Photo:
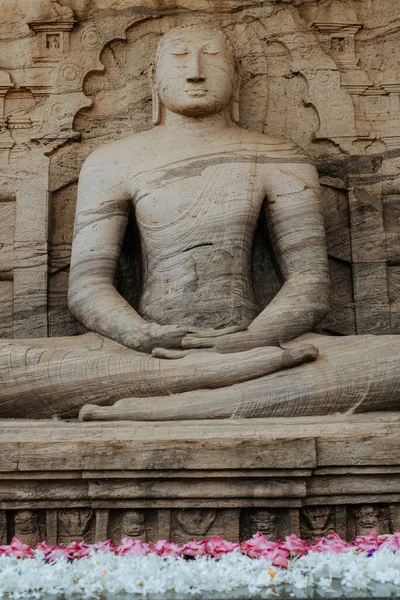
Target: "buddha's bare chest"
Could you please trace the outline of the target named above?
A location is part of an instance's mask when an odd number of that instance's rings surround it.
[[[215,240],[221,237],[244,238],[252,234],[257,221],[264,194],[255,166],[251,161],[217,161],[196,159],[185,164],[172,165],[149,173],[142,173],[135,178],[135,192],[134,201],[136,218],[143,238],[150,243],[152,239],[160,242],[164,239],[173,245],[180,240],[190,242],[190,236],[197,237],[201,231],[207,237],[210,233]]]

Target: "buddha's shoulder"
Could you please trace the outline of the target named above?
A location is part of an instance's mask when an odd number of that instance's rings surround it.
[[[86,163],[100,165],[107,169],[112,169],[115,164],[121,165],[126,161],[131,162],[135,155],[140,156],[144,150],[151,145],[151,140],[154,136],[151,129],[143,132],[130,135],[126,137],[110,141],[103,144],[91,152],[86,160]]]
[[[310,160],[302,149],[292,142],[284,138],[278,137],[274,137],[258,132],[242,129],[241,130],[241,137],[245,139],[247,147],[254,149],[259,157],[263,157],[278,161],[282,160],[286,162],[290,161],[297,162],[302,162],[309,163]]]

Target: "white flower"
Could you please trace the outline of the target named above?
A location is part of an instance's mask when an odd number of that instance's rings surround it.
[[[266,560],[251,559],[237,552],[224,555],[218,560],[205,557],[189,560],[181,558],[161,558],[154,554],[145,556],[115,555],[109,552],[92,552],[90,556],[70,562],[61,559],[52,564],[45,564],[43,553],[37,552],[35,558],[19,559],[0,555],[0,598],[19,599],[38,599],[46,595],[76,594],[79,598],[93,600],[104,595],[111,597],[121,594],[136,594],[149,597],[173,592],[189,598],[195,594],[213,594],[236,592],[243,596],[276,590],[283,586],[303,595],[303,590],[320,589],[344,590],[350,588],[358,592],[379,591],[380,596],[393,594],[400,585],[400,551],[394,553],[388,549],[383,549],[369,557],[366,553],[351,553],[341,554],[312,552],[289,563],[289,569],[274,567]]]

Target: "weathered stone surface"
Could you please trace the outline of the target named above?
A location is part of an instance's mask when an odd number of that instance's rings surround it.
[[[399,337],[353,338],[299,337],[319,325],[329,309],[327,246],[318,195],[317,173],[299,148],[275,135],[285,135],[310,150],[297,125],[300,97],[315,108],[319,117],[313,140],[334,142],[342,153],[366,135],[367,108],[363,112],[351,96],[373,86],[356,57],[355,37],[362,25],[348,4],[339,23],[334,1],[309,12],[272,4],[249,26],[245,7],[232,13],[222,6],[217,30],[209,15],[186,14],[179,24],[163,8],[142,10],[99,13],[92,22],[79,22],[73,10],[54,1],[45,15],[28,23],[37,37],[39,52],[32,60],[53,69],[58,98],[50,93],[39,120],[27,116],[36,106],[33,90],[13,88],[12,78],[5,74],[4,119],[9,130],[29,128],[40,123],[33,136],[17,140],[53,140],[52,147],[40,155],[40,144],[35,147],[37,163],[23,154],[21,184],[15,192],[17,210],[11,274],[13,278],[13,335],[20,336],[27,320],[26,335],[74,332],[74,323],[63,307],[69,258],[72,216],[75,211],[76,175],[85,150],[74,141],[69,154],[59,138],[76,139],[73,127],[89,133],[109,138],[114,126],[121,127],[121,109],[131,120],[135,134],[101,147],[87,157],[80,176],[68,294],[70,312],[77,321],[100,337],[25,342],[11,341],[0,346],[3,359],[2,415],[32,418],[75,414],[85,401],[81,419],[165,419],[284,416],[396,409],[399,391]],[[397,314],[388,292],[386,231],[393,235],[393,200],[382,200],[384,173],[392,173],[393,164],[382,169],[383,155],[369,156],[364,145],[339,165],[323,160],[325,219],[331,263],[334,309],[324,326],[336,333],[390,333]],[[265,262],[252,248],[263,228],[269,231],[263,247],[271,246],[264,279],[275,269],[284,285],[266,300],[254,292],[254,259]],[[152,97],[152,129],[136,133],[148,124],[143,93],[136,107],[130,102],[140,79],[148,75]],[[131,44],[119,41],[103,55],[106,69],[85,79],[89,68],[98,63],[98,51],[122,28]],[[281,96],[287,97],[285,132],[268,125]],[[66,165],[65,176],[56,175],[50,182],[36,173],[36,186],[28,187],[34,167],[48,167],[48,162],[58,172]],[[393,76],[381,79],[381,95],[396,93]],[[93,110],[78,113],[84,92],[93,99]],[[308,83],[308,91],[290,83],[292,73]],[[264,116],[258,110],[271,82],[271,93]],[[36,204],[35,218],[29,220],[28,203]],[[382,141],[391,135],[379,121]],[[87,48],[84,60],[77,61],[77,50]],[[266,24],[279,34],[264,37]],[[50,185],[52,196],[36,194]],[[284,350],[276,347],[294,339]],[[252,77],[255,67],[263,77]],[[148,52],[156,55],[149,66]],[[61,96],[68,102],[56,104]]]
[[[49,543],[65,543],[83,537],[89,541],[111,538],[118,543],[122,537],[150,540],[165,537],[179,542],[218,534],[233,540],[246,539],[259,529],[269,539],[277,539],[294,532],[310,539],[335,531],[346,539],[376,527],[381,534],[398,530],[400,509],[399,460],[391,467],[388,445],[398,446],[400,419],[398,413],[377,413],[373,416],[325,417],[211,422],[113,424],[10,421],[3,420],[0,435],[0,535],[3,542],[13,533],[29,544],[46,538]],[[361,438],[367,447],[386,448],[375,455],[360,454]],[[347,444],[337,467],[337,444]],[[307,447],[314,449],[307,460]],[[276,445],[274,456],[269,450]],[[181,461],[176,460],[179,449]]]
[[[0,180],[0,337],[0,358],[2,416],[47,417],[53,413],[76,414],[82,403],[125,401],[110,412],[101,408],[86,412],[86,418],[183,419],[233,416],[238,420],[210,422],[103,424],[5,422],[0,437],[0,542],[14,534],[30,544],[42,539],[61,544],[83,535],[87,540],[130,537],[183,539],[218,534],[241,540],[260,528],[271,539],[293,532],[310,537],[334,530],[347,538],[375,527],[381,533],[400,529],[399,450],[398,415],[392,414],[315,418],[315,413],[398,409],[399,341],[400,323],[400,158],[400,76],[397,57],[397,0],[365,3],[349,0],[287,2],[207,1],[171,0],[144,0],[138,8],[129,0],[0,1]],[[267,308],[266,330],[275,343],[311,330],[320,320],[318,331],[345,337],[309,336],[299,342],[320,347],[316,362],[286,370],[289,350],[249,350],[238,335],[230,348],[247,354],[166,359],[164,350],[155,350],[156,357],[137,355],[97,333],[125,344],[129,327],[112,322],[108,332],[72,311],[95,334],[87,334],[68,309],[67,295],[79,171],[91,152],[106,159],[90,172],[93,226],[127,218],[129,232],[122,245],[116,287],[145,320],[170,325],[231,326],[253,319],[251,294],[242,294],[247,307],[236,320],[216,302],[224,293],[223,277],[233,269],[222,255],[216,259],[208,238],[214,226],[227,241],[223,249],[235,258],[238,245],[246,241],[246,274],[258,311]],[[239,61],[241,87],[234,86],[230,116],[241,126],[232,140],[209,140],[201,149],[201,137],[161,139],[151,124],[162,112],[155,87],[149,84],[150,64],[161,36],[177,26],[195,25],[191,49],[204,24],[221,28],[233,42]],[[302,193],[292,178],[301,175],[303,153],[318,167],[330,274],[330,310],[323,321],[312,312],[317,305],[323,317],[328,292],[326,277],[308,292],[307,310],[299,317],[300,285],[275,331],[274,299],[288,275],[285,264],[296,243],[303,251],[314,246],[299,236],[303,216],[315,234],[314,213],[294,208]],[[154,206],[167,205],[164,225],[181,211],[195,220],[181,248],[199,271],[180,266],[169,280],[169,297],[185,287],[185,302],[160,310],[153,298],[140,299],[142,273],[131,257],[142,241],[142,260],[148,270],[161,247],[154,229],[163,213],[154,211],[145,185],[154,187]],[[225,153],[222,173],[209,157],[227,142],[237,143],[257,170],[285,169],[285,176],[261,220],[253,202],[258,196],[248,174]],[[123,217],[97,204],[102,184],[115,192],[118,183],[113,176],[125,164],[127,174],[146,171],[137,232],[132,214]],[[255,228],[251,235],[233,236],[231,204],[240,197],[252,205],[243,212]],[[166,169],[159,185],[154,179],[159,156],[186,161],[184,171]],[[199,280],[206,269],[213,275],[201,309],[196,311]],[[195,197],[210,221],[175,203]],[[105,227],[96,247],[115,260],[111,240]],[[179,226],[169,232],[169,251],[179,250]],[[316,256],[310,249],[299,273],[308,276]],[[282,198],[291,200],[281,222],[276,217]],[[127,137],[134,142],[128,153],[134,164],[120,153]],[[254,141],[272,144],[266,152],[254,153]],[[190,337],[183,352],[205,341]],[[78,230],[83,218],[92,218],[78,207]],[[309,414],[308,421],[279,417]],[[301,351],[296,361],[315,356]],[[168,339],[160,336],[158,346],[168,346]],[[130,345],[143,352],[142,341]],[[97,277],[93,261],[88,272]],[[186,182],[196,193],[187,195]],[[316,187],[315,171],[309,183]]]
[[[341,12],[357,13],[357,20],[350,26],[344,22],[339,29],[331,30],[327,11],[317,15],[315,2],[290,3],[268,2],[257,8],[250,2],[230,2],[197,2],[202,18],[225,26],[237,45],[243,65],[242,82],[241,117],[244,125],[273,135],[287,137],[302,146],[317,162],[324,179],[328,170],[332,173],[331,181],[346,193],[349,177],[362,181],[367,193],[371,187],[371,178],[377,176],[389,203],[398,191],[396,173],[396,138],[399,134],[396,113],[396,53],[391,51],[397,44],[395,0],[386,0],[378,6],[347,0]],[[29,28],[28,23],[48,20],[51,16],[47,1],[2,2],[1,39],[3,77],[0,97],[5,98],[5,118],[11,120],[2,134],[2,157],[10,156],[2,175],[13,196],[25,170],[24,162],[33,166],[28,182],[37,199],[44,197],[39,180],[41,175],[49,175],[44,189],[55,192],[77,176],[85,156],[104,141],[148,128],[151,122],[150,91],[147,81],[148,58],[154,50],[159,35],[177,24],[190,22],[195,17],[186,11],[170,17],[167,10],[193,8],[191,2],[143,1],[137,13],[130,2],[71,0],[67,2],[75,11],[77,23],[69,33],[69,45],[61,54],[61,62],[54,54],[38,64],[32,61],[40,52],[41,33]],[[337,138],[337,124],[330,109],[324,129],[330,127],[333,144],[313,136],[323,115],[309,93],[309,74],[313,68],[340,72],[342,88],[351,98],[358,135],[351,125],[342,139]],[[72,114],[68,103],[78,111],[74,127],[84,136],[79,153],[73,143],[57,150],[50,157],[48,169],[41,159],[58,136],[61,144],[71,133]],[[51,316],[50,335],[71,335],[73,324],[66,316],[66,293],[56,310],[49,304]],[[335,232],[336,243],[331,236],[332,226],[328,225],[328,240],[334,256],[345,260],[349,227],[343,222],[342,230],[338,222]],[[83,90],[93,103],[92,109],[78,110],[87,103],[85,96],[74,88],[77,69],[78,64],[82,73]],[[32,140],[41,128],[44,113],[49,136],[39,149]],[[29,312],[25,318],[25,332],[19,316],[19,330],[24,337],[43,335],[42,325],[35,334],[29,323]],[[63,219],[62,228],[71,243],[73,214]],[[352,300],[346,296],[337,310],[333,302],[332,313],[352,310]],[[300,69],[300,56],[295,57],[293,39],[302,43],[304,74]],[[69,87],[65,91],[53,86],[53,81],[62,81],[65,73]],[[52,223],[54,209],[50,201],[45,219]],[[350,333],[348,325],[345,332],[341,321],[334,320],[340,333]],[[25,95],[15,96],[14,85],[23,86]],[[96,67],[102,68],[98,58],[102,50],[101,60],[105,66],[104,73],[95,72]],[[12,314],[12,300],[6,300],[9,307],[4,314]],[[46,313],[47,307],[39,299],[40,310]],[[397,333],[397,321],[392,321],[392,332]],[[381,196],[377,184],[371,194]],[[68,268],[68,250],[63,264]],[[50,235],[55,235],[55,226],[51,225]],[[353,236],[359,236],[353,224]],[[40,223],[33,224],[39,233]],[[337,143],[346,145],[344,152]],[[122,34],[127,39],[116,41]],[[343,113],[346,104],[339,104]],[[54,14],[54,26],[59,22]],[[328,327],[335,330],[331,320]],[[21,210],[17,220],[23,217]]]

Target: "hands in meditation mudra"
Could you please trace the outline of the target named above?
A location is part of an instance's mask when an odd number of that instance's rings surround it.
[[[0,344],[1,385],[0,417],[46,418],[54,414],[79,415],[82,420],[156,420],[306,415],[396,409],[399,395],[400,336],[323,336],[310,333],[328,312],[329,280],[324,225],[318,198],[318,178],[315,168],[291,143],[237,127],[239,80],[234,50],[224,33],[209,28],[183,27],[172,30],[160,40],[152,76],[154,129],[102,146],[86,160],[80,176],[69,290],[70,312],[91,332],[77,337],[30,340],[3,340]],[[257,221],[264,211],[274,252],[285,284],[261,313],[255,300],[252,277],[253,242]],[[132,202],[141,244],[143,282],[137,311],[115,290],[114,278]]]

